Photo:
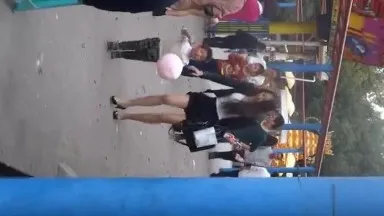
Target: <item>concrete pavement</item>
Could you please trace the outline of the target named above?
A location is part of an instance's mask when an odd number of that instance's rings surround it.
[[[2,1],[0,8],[0,160],[30,174],[41,176],[53,176],[60,175],[59,164],[64,163],[73,169],[78,176],[207,176],[209,167],[206,152],[190,154],[187,149],[174,143],[168,139],[167,126],[155,126],[126,121],[117,123],[112,120],[108,97],[113,94],[130,98],[152,94],[175,93],[185,93],[192,90],[201,90],[207,88],[207,82],[196,79],[181,78],[173,82],[161,81],[155,73],[154,64],[123,60],[111,60],[105,51],[105,40],[132,40],[158,36],[163,40],[165,50],[178,38],[180,29],[183,25],[191,31],[198,41],[203,35],[203,21],[197,18],[176,18],[168,17],[154,18],[147,14],[136,15],[120,13],[110,13],[82,6],[25,12],[12,14]]]

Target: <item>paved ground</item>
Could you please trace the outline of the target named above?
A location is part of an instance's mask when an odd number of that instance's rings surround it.
[[[204,88],[208,84],[199,80],[188,80],[183,78],[174,82],[163,82],[156,76],[153,64],[139,62],[108,59],[104,44],[106,40],[130,40],[159,35],[168,45],[177,38],[182,25],[186,26],[198,39],[202,37],[202,20],[195,18],[152,18],[149,14],[135,15],[105,12],[80,6],[12,14],[2,1],[0,8],[0,160],[34,175],[47,176],[58,175],[58,166],[62,161],[72,167],[81,176],[198,176],[207,175],[208,170],[206,153],[191,154],[168,139],[167,126],[149,126],[133,122],[124,122],[117,124],[111,119],[111,109],[108,102],[109,95],[118,95],[132,97],[171,92],[184,93],[192,89],[196,90]],[[37,67],[37,60],[41,61],[41,72]]]

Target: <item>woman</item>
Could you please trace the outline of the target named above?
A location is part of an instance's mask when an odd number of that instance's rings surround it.
[[[163,10],[165,8],[170,6],[178,1],[179,0],[141,0],[137,1],[131,0],[83,0],[83,4],[85,5],[92,6],[98,9],[107,11],[116,12],[126,12],[133,13],[150,12],[154,12],[159,10]]]
[[[185,95],[162,95],[150,96],[128,100],[124,100],[112,95],[111,103],[119,109],[124,109],[135,106],[151,106],[168,105],[185,110],[184,113],[155,113],[133,114],[123,110],[113,112],[113,118],[117,120],[132,120],[150,124],[158,124],[163,123],[172,124],[176,124],[185,120],[195,122],[209,122],[214,123],[220,120],[235,117],[241,117],[254,118],[259,115],[276,109],[276,104],[275,102],[276,94],[270,90],[254,88],[252,92],[245,92],[239,87],[240,92],[237,92],[236,89],[221,90],[208,90],[205,92],[190,92]]]
[[[276,107],[275,101],[277,97],[274,92],[266,89],[261,89],[250,83],[232,80],[225,77],[212,77],[211,80],[232,87],[232,89],[212,90],[208,90],[204,92],[191,92],[186,95],[165,95],[151,96],[129,100],[123,100],[114,96],[111,97],[111,102],[117,109],[124,109],[134,106],[147,106],[170,105],[184,110],[184,113],[145,113],[135,114],[122,110],[113,112],[113,118],[119,120],[123,120],[127,119],[152,124],[166,123],[172,125],[171,130],[190,135],[197,130],[209,127],[219,127],[220,132],[216,133],[218,141],[221,138],[224,132],[230,131],[243,142],[249,145],[252,152],[252,143],[260,143],[264,141],[267,134],[264,128],[272,130],[284,124],[284,120],[282,116],[275,111]],[[214,146],[207,146],[199,148],[191,142],[182,143],[178,142],[189,147],[190,151],[195,152],[211,148]],[[254,118],[262,113],[268,113],[269,117],[263,126]]]

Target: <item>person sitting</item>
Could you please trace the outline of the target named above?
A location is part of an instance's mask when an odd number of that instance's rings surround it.
[[[250,149],[250,151],[244,150],[239,151],[235,150],[222,152],[209,152],[209,159],[219,159],[228,160],[234,162],[240,162],[248,164],[255,164],[265,166],[269,166],[272,159],[280,159],[282,156],[282,154],[273,152],[270,146],[275,146],[279,141],[274,137],[268,134],[264,142],[257,144],[253,143],[256,148],[254,149]],[[254,134],[251,135],[254,136]]]
[[[262,167],[254,166],[244,166],[238,170],[228,171],[224,171],[226,172],[221,171],[218,173],[214,173],[209,176],[211,177],[231,177],[250,178],[267,178],[271,177],[271,175],[266,168]]]

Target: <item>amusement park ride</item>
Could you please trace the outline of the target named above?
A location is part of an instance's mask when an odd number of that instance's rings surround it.
[[[282,214],[290,216],[306,215],[317,216],[343,216],[384,215],[384,208],[382,204],[384,189],[384,178],[324,178],[248,178],[119,178],[115,179],[99,178],[48,179],[38,178],[0,180],[0,215],[34,216],[47,215],[68,216],[100,216],[109,215],[124,216],[129,215],[152,216],[195,216],[278,215]],[[315,161],[315,175],[319,175],[327,136],[343,56],[348,59],[374,65],[381,65],[382,40],[381,35],[382,0],[371,1],[333,0],[332,14],[327,15],[330,21],[328,26],[305,23],[303,29],[293,23],[287,23],[288,28],[282,23],[275,24],[264,21],[259,29],[265,32],[282,30],[292,32],[293,28],[298,33],[311,31],[330,32],[328,42],[331,49],[330,54],[331,64],[321,65],[306,65],[302,67],[291,63],[270,65],[270,67],[285,71],[315,72],[323,67],[331,73],[326,89],[321,125],[286,125],[285,130],[304,130],[315,126],[319,135]],[[63,6],[60,0],[51,1],[47,0],[19,0],[17,10],[24,11],[39,5],[53,6],[53,2],[58,2]],[[351,16],[351,10],[354,2],[354,11]],[[29,2],[33,2],[32,6],[27,6]],[[379,47],[371,49],[374,44]]]

